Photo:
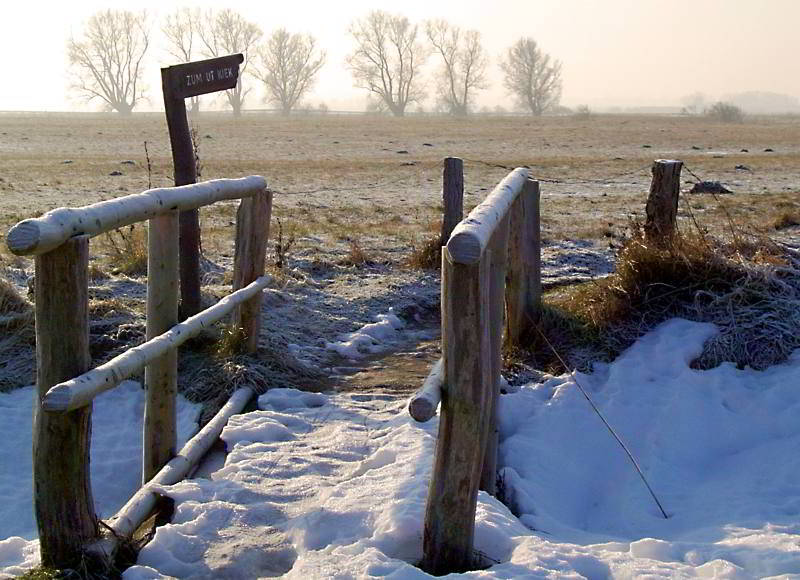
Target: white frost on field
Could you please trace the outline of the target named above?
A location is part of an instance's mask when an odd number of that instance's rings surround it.
[[[399,338],[399,332],[406,324],[394,314],[391,308],[387,314],[376,315],[375,322],[367,324],[354,332],[339,337],[340,341],[326,342],[326,349],[335,352],[344,358],[351,360],[357,360],[369,355],[378,353],[388,350],[390,344]]]
[[[497,500],[481,492],[477,511],[475,547],[495,564],[464,576],[487,578],[554,577],[683,577],[754,578],[800,573],[800,421],[800,352],[785,364],[760,372],[725,365],[705,372],[688,366],[715,330],[713,326],[674,319],[645,336],[612,364],[598,365],[594,373],[575,375],[632,449],[671,517],[664,520],[634,471],[576,387],[574,376],[564,375],[501,397],[501,464],[506,495],[519,518]],[[312,395],[282,388],[260,397],[258,412],[234,417],[223,435],[230,451],[224,467],[205,480],[186,481],[163,490],[177,501],[174,523],[161,527],[125,579],[251,577],[284,574],[292,578],[429,577],[413,566],[421,558],[423,517],[438,421],[420,425],[407,416],[405,400],[389,395]]]
[[[4,498],[0,505],[0,538],[6,538],[0,542],[0,577],[16,575],[38,563],[38,535],[33,507],[32,458],[32,424],[35,387],[25,387],[0,396],[0,436],[4,442],[0,449],[0,495]],[[144,402],[144,392],[138,382],[125,381],[117,388],[102,394],[95,399],[92,417],[91,472],[93,496],[98,515],[106,519],[116,513],[141,485],[142,425]],[[184,444],[196,431],[200,408],[179,395],[178,406],[178,427],[179,445]]]

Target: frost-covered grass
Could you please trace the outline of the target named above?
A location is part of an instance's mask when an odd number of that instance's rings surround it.
[[[763,237],[749,238],[734,231],[734,239],[726,241],[698,232],[682,233],[667,247],[658,247],[647,242],[640,230],[636,229],[618,253],[614,272],[608,277],[553,292],[545,297],[543,314],[538,329],[528,337],[527,348],[539,368],[564,369],[552,350],[551,343],[571,367],[583,368],[593,360],[613,358],[645,332],[666,319],[676,316],[717,324],[722,330],[706,347],[695,364],[708,369],[725,361],[761,369],[785,360],[793,350],[800,347],[800,309],[800,254]]]

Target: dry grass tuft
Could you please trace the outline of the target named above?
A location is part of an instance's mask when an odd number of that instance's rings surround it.
[[[112,266],[112,273],[130,276],[143,276],[147,274],[147,267],[148,245],[146,228],[135,224],[125,228],[121,228],[107,233],[102,236],[108,251],[108,256]]]
[[[439,235],[426,239],[420,246],[413,245],[408,260],[409,267],[416,269],[421,269],[425,270],[432,269],[438,269],[441,267],[442,253],[442,248]]]
[[[800,225],[800,212],[794,211],[785,211],[776,217],[772,225],[774,230],[781,230]]]
[[[668,248],[656,248],[648,245],[640,231],[635,231],[619,253],[616,272],[607,278],[551,293],[546,299],[541,329],[558,350],[567,353],[568,364],[584,368],[592,358],[612,358],[657,324],[674,316],[716,324],[721,332],[706,344],[704,352],[694,364],[700,368],[711,368],[726,360],[742,368],[746,366],[762,369],[785,360],[794,348],[800,348],[800,337],[796,330],[800,325],[800,257],[792,251],[765,239],[746,241],[740,238],[731,243],[715,240],[701,234],[679,236]],[[529,337],[528,349],[534,352],[548,352],[549,347],[536,337]]]
[[[2,355],[0,359],[0,392],[5,392],[31,382],[35,364],[33,348],[35,339],[34,316],[32,305],[18,293],[15,287],[7,280],[0,278],[0,351]]]
[[[347,254],[337,262],[338,264],[344,266],[359,267],[374,264],[374,261],[368,253],[363,248],[357,240],[352,239],[348,241],[349,248]]]

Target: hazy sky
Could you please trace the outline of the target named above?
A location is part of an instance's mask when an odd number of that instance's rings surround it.
[[[490,68],[493,88],[479,95],[479,105],[509,105],[496,64],[504,49],[521,36],[530,36],[563,64],[563,104],[570,105],[586,103],[594,107],[614,105],[675,105],[687,94],[700,91],[713,98],[740,91],[761,90],[800,96],[800,0],[457,0],[369,1],[365,0],[285,1],[264,0],[251,2],[230,0],[221,5],[235,9],[267,32],[282,26],[293,32],[311,33],[328,52],[328,59],[309,102],[315,105],[324,100],[330,108],[361,108],[364,91],[354,88],[343,59],[353,46],[346,29],[351,21],[376,8],[405,14],[413,21],[443,17],[460,26],[480,30],[492,59]],[[158,26],[165,15],[180,6],[216,7],[221,3],[207,1],[191,3],[166,0],[97,1],[93,0],[1,0],[0,67],[0,110],[96,110],[98,105],[85,105],[70,95],[64,45],[71,34],[78,35],[89,16],[99,9],[145,9]],[[155,28],[145,76],[150,102],[143,109],[161,108],[159,67],[170,63]],[[259,96],[250,98],[249,107],[264,107]],[[429,59],[427,70],[433,72],[434,58]]]

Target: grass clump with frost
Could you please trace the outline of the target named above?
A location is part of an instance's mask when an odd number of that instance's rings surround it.
[[[731,242],[714,239],[704,234],[677,235],[671,244],[661,248],[649,244],[640,230],[636,229],[620,250],[615,272],[606,278],[551,292],[545,296],[538,332],[528,338],[525,348],[540,368],[562,371],[548,340],[571,367],[586,368],[592,359],[610,360],[659,323],[673,317],[717,324],[721,332],[705,345],[704,353],[692,364],[699,368],[711,368],[725,361],[733,362],[740,368],[762,369],[785,360],[800,344],[800,259],[798,252],[765,239],[745,240],[739,235]]]

